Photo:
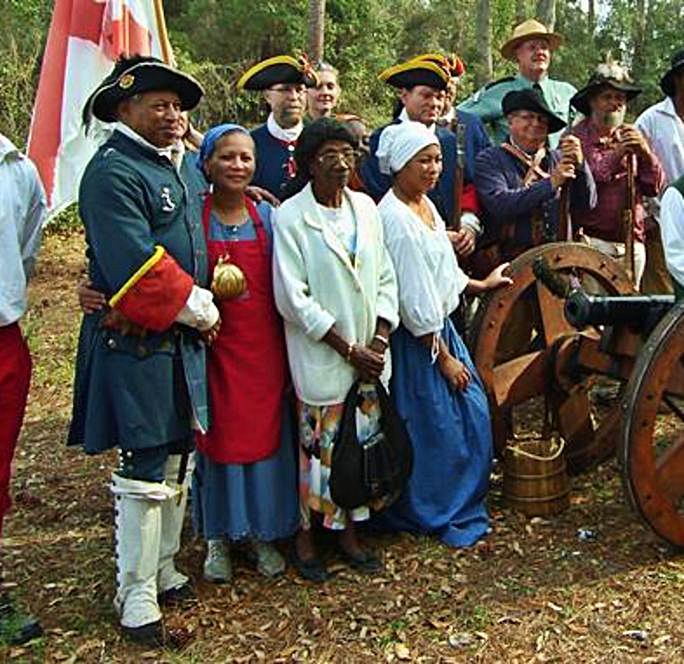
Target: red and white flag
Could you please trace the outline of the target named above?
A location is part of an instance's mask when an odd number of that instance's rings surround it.
[[[98,146],[97,131],[85,133],[82,123],[82,111],[87,98],[110,71],[119,55],[153,55],[168,62],[171,56],[164,20],[161,0],[56,0],[44,55],[29,137],[28,153],[37,166],[47,193],[50,211],[56,212],[77,199],[78,187],[83,170]]]

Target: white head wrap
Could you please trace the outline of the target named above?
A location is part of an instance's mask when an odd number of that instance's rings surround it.
[[[430,145],[439,145],[439,141],[435,133],[421,123],[413,121],[405,121],[397,124],[390,125],[383,130],[380,136],[378,148],[376,154],[379,164],[380,171],[385,174],[397,173],[421,150]]]

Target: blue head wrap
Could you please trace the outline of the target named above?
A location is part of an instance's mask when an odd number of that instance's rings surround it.
[[[217,141],[225,135],[234,132],[240,132],[249,135],[249,131],[244,127],[237,124],[227,123],[215,126],[208,130],[203,139],[197,159],[197,166],[200,171],[204,172],[203,167],[206,161],[213,154]]]

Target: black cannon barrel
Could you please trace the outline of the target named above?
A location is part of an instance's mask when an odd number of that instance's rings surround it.
[[[671,309],[675,301],[673,295],[615,296],[589,295],[582,290],[576,288],[568,295],[565,305],[565,315],[570,324],[579,329],[589,325],[628,325],[641,330],[649,330]]]

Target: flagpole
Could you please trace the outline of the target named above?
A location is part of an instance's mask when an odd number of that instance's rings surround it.
[[[168,34],[164,13],[163,4],[162,0],[153,0],[153,5],[162,54],[162,58],[166,64],[174,64],[174,59]]]

